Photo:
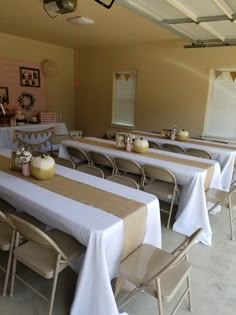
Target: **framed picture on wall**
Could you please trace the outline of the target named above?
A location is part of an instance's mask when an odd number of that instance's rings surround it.
[[[7,103],[8,105],[9,101],[8,88],[8,87],[0,87],[0,103],[2,104]]]
[[[21,86],[34,87],[40,87],[40,71],[41,70],[32,68],[24,67],[20,67],[20,84]]]

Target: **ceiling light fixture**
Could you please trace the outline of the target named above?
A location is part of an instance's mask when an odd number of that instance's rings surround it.
[[[78,16],[76,17],[68,18],[67,20],[70,22],[81,25],[88,25],[93,24],[96,22],[93,20],[82,16]]]

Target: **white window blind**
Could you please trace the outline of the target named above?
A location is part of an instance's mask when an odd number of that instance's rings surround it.
[[[207,112],[205,121],[204,136],[209,137],[214,137],[235,140],[236,138],[236,76],[236,71],[230,70],[211,70],[210,77],[210,83],[208,101]]]
[[[113,73],[113,90],[112,113],[112,125],[127,127],[134,127],[135,121],[135,112],[136,90],[136,72],[132,71],[128,71],[126,72],[117,72]]]

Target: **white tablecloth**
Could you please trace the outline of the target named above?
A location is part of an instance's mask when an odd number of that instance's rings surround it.
[[[182,164],[157,159],[148,157],[141,154],[137,154],[120,150],[106,148],[92,144],[80,143],[75,141],[67,140],[60,145],[59,154],[60,157],[69,158],[69,155],[66,149],[66,145],[83,148],[86,151],[96,151],[105,153],[111,157],[123,157],[134,160],[141,165],[146,164],[150,164],[168,168],[171,171],[175,174],[177,181],[183,188],[180,199],[176,220],[173,226],[173,230],[184,235],[191,235],[197,228],[202,227],[204,231],[199,238],[200,241],[207,245],[211,245],[212,241],[212,232],[210,224],[206,201],[205,197],[204,184],[207,173],[206,169],[199,168]],[[221,189],[221,177],[220,166],[218,162],[213,160],[207,160],[207,163],[214,165],[214,170],[210,186],[212,187]],[[206,160],[184,155],[169,152],[159,151],[157,152],[161,154],[181,157],[185,159],[196,160],[206,162]],[[115,146],[114,142],[102,139],[94,138],[87,138],[101,142],[113,143]],[[156,152],[156,149],[148,149],[152,152]]]
[[[17,209],[25,211],[51,226],[59,229],[74,236],[80,242],[87,246],[87,249],[82,269],[81,270],[70,315],[117,315],[119,314],[110,284],[110,280],[118,274],[119,262],[122,254],[124,243],[124,229],[123,220],[102,210],[70,199],[52,192],[3,172],[0,172],[0,196],[14,205]],[[144,242],[161,248],[161,233],[159,203],[155,196],[139,191],[99,178],[67,168],[57,165],[57,173],[66,177],[74,179],[127,198],[141,202],[147,205],[148,213]],[[9,156],[9,150],[2,150],[0,153]]]
[[[55,127],[56,133],[57,134],[68,134],[68,131],[66,126],[65,123],[49,123],[47,124],[30,124],[22,126],[10,127],[0,127],[0,149],[7,149],[16,150],[17,148],[17,142],[13,142],[13,133],[11,133],[15,130],[24,131],[39,131]],[[46,140],[48,136],[39,137],[36,140],[34,136],[32,136],[32,138],[28,140],[31,143],[38,143]],[[47,146],[43,146],[46,151],[50,150],[50,147],[49,142]]]
[[[210,145],[214,145],[217,146],[217,143],[208,141],[198,140],[194,139],[194,143],[184,142],[163,138],[154,138],[155,134],[148,132],[140,131],[136,132],[141,132],[145,135],[145,139],[161,144],[167,143],[179,145],[185,149],[190,147],[204,150],[208,151],[212,156],[214,160],[218,161],[220,163],[222,178],[222,188],[227,191],[229,190],[232,179],[234,168],[234,163],[236,156],[236,150],[231,150],[233,145],[221,144],[219,142],[219,146],[224,145],[226,148],[218,147],[214,147]],[[136,135],[137,138],[142,136]]]

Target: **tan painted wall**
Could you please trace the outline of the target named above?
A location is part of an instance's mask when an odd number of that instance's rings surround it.
[[[136,117],[136,128],[139,129],[156,131],[176,125],[178,129],[184,128],[190,131],[192,136],[200,135],[203,130],[204,120],[208,90],[209,68],[222,67],[235,67],[236,47],[191,49],[184,49],[182,40],[173,42],[161,42],[157,44],[128,47],[89,49],[81,50],[79,54],[79,70],[80,84],[78,91],[76,111],[78,119],[76,126],[88,135],[102,136],[107,128],[110,128],[112,91],[112,72],[122,70],[138,70]]]
[[[75,101],[74,78],[74,50],[46,43],[0,33],[0,57],[17,60],[22,60],[22,64],[24,67],[24,62],[29,62],[38,63],[39,67],[42,60],[47,59],[53,60],[58,66],[58,74],[53,78],[45,78],[45,82],[47,106],[47,110],[50,112],[56,112],[63,115],[63,118],[69,129],[74,129],[74,105]]]

